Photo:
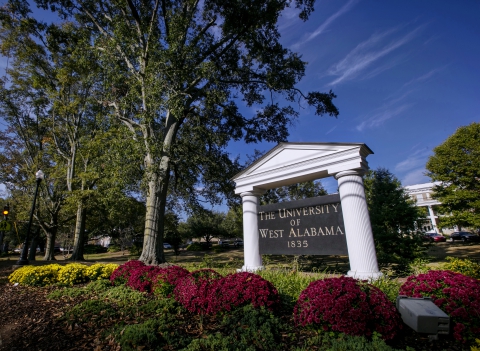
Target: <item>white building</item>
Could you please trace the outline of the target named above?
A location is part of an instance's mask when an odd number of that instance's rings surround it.
[[[443,232],[438,227],[438,213],[436,210],[436,206],[441,205],[439,201],[432,198],[433,187],[442,183],[438,182],[434,182],[432,183],[427,183],[405,186],[404,188],[407,193],[415,202],[417,206],[422,207],[426,207],[428,210],[428,214],[424,221],[421,220],[417,221],[418,229],[424,231],[434,231],[438,233]],[[453,231],[454,228],[442,230],[447,234]]]

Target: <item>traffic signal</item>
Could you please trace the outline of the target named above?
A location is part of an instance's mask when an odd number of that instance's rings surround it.
[[[3,214],[5,218],[5,220],[8,216],[9,212],[9,205],[6,205],[5,207],[4,205]]]

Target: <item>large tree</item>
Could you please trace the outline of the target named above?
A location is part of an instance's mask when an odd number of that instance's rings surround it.
[[[417,208],[403,188],[399,180],[389,171],[383,168],[378,168],[377,170],[369,171],[364,179],[366,196],[379,265],[384,267],[390,265],[397,271],[404,272],[412,261],[422,255],[424,249],[423,247],[421,234],[416,232],[415,227],[415,222],[418,217]]]
[[[445,227],[455,226],[480,228],[480,123],[473,123],[469,125],[461,127],[444,142],[433,150],[434,155],[430,157],[427,163],[428,176],[434,181],[440,181],[440,185],[434,187],[433,198],[438,199],[442,204],[441,211],[449,215],[440,217],[440,226]]]
[[[109,96],[104,99],[105,105],[112,107],[112,114],[130,128],[132,138],[141,145],[146,196],[146,222],[141,260],[150,264],[165,262],[162,242],[166,201],[170,181],[174,180],[177,191],[191,202],[196,200],[198,195],[212,201],[218,201],[217,192],[231,191],[232,187],[228,179],[239,170],[226,153],[225,148],[231,139],[252,142],[263,140],[274,142],[285,141],[288,135],[288,125],[299,113],[288,103],[301,103],[312,105],[317,115],[329,114],[335,116],[339,113],[332,102],[335,94],[314,92],[303,93],[295,86],[304,74],[306,64],[299,56],[280,44],[277,22],[282,11],[291,5],[299,8],[299,16],[306,21],[313,8],[314,0],[274,0],[270,1],[248,0],[131,0],[109,1],[83,0],[35,0],[42,7],[56,10],[64,17],[74,16],[96,35],[95,46],[100,54],[104,69],[108,72]],[[241,104],[257,112],[240,112]]]

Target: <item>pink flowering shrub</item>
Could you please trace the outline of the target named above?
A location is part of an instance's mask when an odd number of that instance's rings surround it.
[[[279,294],[273,284],[256,274],[245,272],[239,272],[241,273],[230,274],[216,282],[215,286],[216,294],[221,297],[221,302],[220,309],[229,311],[233,308],[251,304],[256,308],[263,306],[271,310],[279,304]]]
[[[215,285],[222,276],[214,270],[208,269],[202,269],[190,273],[178,281],[174,291],[175,299],[187,309],[188,311],[200,314],[215,314],[219,309],[221,296],[217,296],[215,292]]]
[[[152,292],[156,295],[170,297],[173,292],[179,281],[189,274],[189,271],[181,267],[177,266],[171,266],[162,269],[153,280],[152,288]]]
[[[139,266],[131,271],[130,275],[126,284],[128,286],[135,290],[148,293],[152,293],[152,284],[155,279],[161,272],[162,268],[155,266]]]
[[[436,270],[432,270],[426,273],[408,277],[407,281],[401,286],[399,294],[414,297],[431,297],[434,303],[441,309],[450,316],[453,327],[453,335],[455,339],[464,342],[468,340],[473,341],[480,333],[480,282],[479,280],[449,271]]]
[[[351,335],[362,335],[369,336],[376,332],[380,333],[383,339],[392,339],[403,326],[400,316],[394,305],[381,290],[365,282],[358,281],[350,277],[341,277],[337,278],[329,278],[312,282],[300,295],[294,310],[294,319],[296,324],[304,326],[309,325],[322,327],[326,331],[336,331]]]
[[[126,284],[132,272],[136,269],[140,267],[144,267],[146,265],[142,262],[137,260],[131,260],[117,267],[112,273],[110,277],[110,281],[112,282],[112,285],[119,285]]]

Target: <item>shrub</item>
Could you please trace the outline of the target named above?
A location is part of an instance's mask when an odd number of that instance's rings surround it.
[[[33,286],[46,286],[51,285],[56,283],[57,281],[58,272],[62,269],[62,266],[55,264],[49,264],[51,265],[39,266],[26,266],[16,269],[13,273],[9,275],[9,282],[14,283],[18,283],[22,285]]]
[[[373,335],[372,339],[370,340],[362,336],[353,336],[344,334],[332,335],[329,333],[319,333],[318,335],[305,339],[303,343],[304,347],[299,347],[293,350],[296,351],[309,351],[313,350],[332,351],[344,351],[348,350],[369,351],[404,351],[406,350],[398,350],[391,347],[383,340]],[[414,351],[415,350],[407,346],[406,351]]]
[[[480,289],[480,281],[455,272],[440,270],[436,271],[434,270],[427,273],[408,277],[407,281],[401,286],[399,294],[414,297],[431,297],[434,303],[451,317],[451,321],[453,325],[453,335],[455,339],[464,342],[468,340],[471,341],[480,334],[480,300],[478,296]]]
[[[399,314],[394,305],[381,290],[365,282],[358,281],[350,277],[340,277],[314,281],[302,292],[294,309],[294,317],[296,324],[304,326],[308,325],[321,327],[327,331],[336,331],[351,335],[361,335],[370,336],[375,332],[380,333],[384,339],[391,339],[402,326]]]
[[[135,260],[131,260],[121,265],[116,269],[113,271],[110,277],[110,281],[112,282],[112,285],[121,285],[126,284],[133,270],[137,269],[136,268],[145,266],[145,264],[141,261]]]
[[[189,251],[203,251],[207,249],[205,246],[198,242],[194,242],[186,247],[186,250]]]
[[[110,244],[108,247],[107,251],[110,252],[117,252],[121,251],[121,247],[118,245],[114,244]]]
[[[212,293],[216,282],[221,278],[220,274],[211,269],[201,269],[192,272],[185,276],[183,279],[179,280],[174,290],[175,299],[189,311],[201,314],[215,314],[219,309],[220,300],[216,295]]]
[[[201,338],[194,339],[183,351],[201,351],[205,350],[226,351],[231,351],[242,350],[246,351],[265,350],[284,350],[286,345],[281,343],[281,331],[283,326],[280,319],[274,316],[272,312],[263,308],[256,309],[251,305],[247,305],[232,312],[224,316],[219,327],[220,332]]]
[[[86,272],[87,266],[77,263],[73,263],[67,265],[63,267],[58,271],[57,280],[57,284],[63,286],[72,286],[75,284],[85,283],[88,279]]]
[[[104,253],[108,251],[109,250],[105,247],[100,245],[88,244],[89,245],[85,245],[83,250],[84,254],[93,254]]]
[[[53,264],[42,266],[28,266],[22,267],[14,271],[9,277],[9,281],[12,283],[17,283],[30,286],[47,286],[56,284],[62,286],[71,286],[75,284],[87,282],[89,280],[108,279],[113,271],[118,265],[114,264],[96,264],[89,267],[78,263],[74,263],[63,266],[57,264]]]
[[[443,269],[462,274],[476,279],[480,279],[480,264],[474,262],[470,260],[451,257],[446,257],[447,263],[444,263],[442,267]]]
[[[131,271],[127,281],[126,285],[132,288],[141,292],[145,292],[150,293],[152,292],[152,284],[155,278],[162,270],[162,268],[155,266],[147,266],[143,265],[145,266],[140,266],[136,268]]]
[[[219,308],[229,311],[233,308],[251,304],[254,308],[264,307],[271,310],[279,304],[279,295],[273,284],[259,276],[259,275],[247,272],[241,272],[239,273],[230,274],[216,282],[214,295],[221,296],[221,304]]]
[[[94,264],[92,265],[87,267],[85,272],[89,280],[93,281],[103,279],[109,279],[112,273],[118,266],[117,264]]]
[[[171,296],[178,282],[184,277],[189,274],[189,271],[179,266],[170,266],[161,270],[158,274],[154,279],[152,286],[152,291],[155,295],[167,297]]]

